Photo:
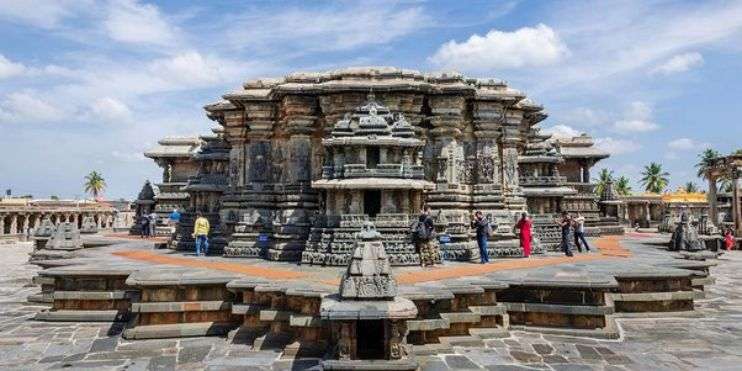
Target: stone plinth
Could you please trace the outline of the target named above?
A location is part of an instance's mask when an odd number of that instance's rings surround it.
[[[74,224],[69,222],[65,222],[58,225],[50,238],[46,242],[43,248],[35,249],[31,254],[29,261],[59,259],[67,259],[77,257],[76,251],[83,248],[83,244],[80,238],[80,232]]]
[[[161,268],[157,269],[146,269],[135,272],[126,280],[126,284],[141,291],[141,300],[132,304],[131,311],[134,316],[123,335],[127,339],[161,338],[198,336],[221,335],[236,327],[238,319],[232,313],[234,294],[227,289],[226,284],[237,277],[231,274],[214,271],[180,268]]]
[[[98,232],[98,226],[92,216],[85,216],[82,221],[80,231],[80,233],[85,234],[94,234]]]
[[[50,310],[41,312],[36,315],[35,319],[44,321],[85,322],[105,322],[124,321],[128,320],[131,301],[136,301],[138,297],[138,291],[126,285],[126,278],[133,272],[133,268],[129,267],[99,265],[91,266],[77,265],[47,269],[40,272],[39,277],[44,280],[49,279],[53,280],[52,305]]]

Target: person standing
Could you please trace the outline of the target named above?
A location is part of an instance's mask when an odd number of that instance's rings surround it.
[[[198,212],[197,217],[194,223],[194,230],[192,236],[195,240],[196,257],[201,255],[201,249],[203,246],[204,255],[208,255],[208,235],[210,227],[209,221],[205,218],[201,212]]]
[[[574,220],[574,238],[575,244],[580,254],[582,251],[581,243],[584,244],[586,253],[590,251],[590,248],[585,238],[584,233],[584,229],[585,219],[578,211]]]
[[[149,219],[148,215],[141,215],[139,221],[138,220],[140,227],[140,238],[144,239],[148,238],[150,229],[149,228]]]
[[[177,208],[175,208],[169,215],[169,222],[171,230],[171,234],[173,234],[176,232],[177,226],[179,223],[181,218],[181,214]]]
[[[156,236],[156,229],[158,218],[158,216],[154,210],[148,215],[149,221],[149,234],[152,238]]]
[[[565,255],[569,257],[573,256],[570,245],[573,239],[573,230],[572,221],[570,216],[566,211],[562,213],[562,218],[555,222],[561,227],[561,248]]]
[[[414,227],[413,233],[413,237],[420,256],[421,266],[434,265],[435,261],[434,230],[434,225],[431,215],[430,217],[431,211],[429,206],[424,206],[420,213],[418,220]]]
[[[532,227],[532,222],[528,216],[527,212],[523,212],[520,219],[513,228],[519,230],[519,234],[520,244],[523,251],[524,257],[529,257],[531,253]]]
[[[732,228],[728,228],[725,233],[724,237],[724,241],[725,247],[727,251],[731,251],[734,247],[736,243],[735,238],[732,232]]]
[[[483,264],[489,263],[488,244],[488,239],[492,232],[492,227],[488,219],[485,218],[480,210],[477,210],[471,223],[472,228],[475,228],[477,243],[479,248],[480,254],[480,263]]]

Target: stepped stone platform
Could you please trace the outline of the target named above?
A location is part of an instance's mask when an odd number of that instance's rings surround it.
[[[131,274],[126,280],[126,285],[140,290],[140,300],[131,304],[131,311],[134,316],[123,334],[125,339],[146,339],[214,335],[221,335],[234,328],[237,322],[231,311],[235,295],[227,289],[226,284],[238,277],[234,274],[178,267],[165,267],[139,270]]]
[[[215,257],[198,258],[168,250],[136,249],[136,242],[86,249],[86,255],[81,258],[35,262],[44,268],[36,280],[42,287],[42,296],[50,298],[52,307],[38,314],[35,319],[44,321],[107,322],[128,320],[123,337],[131,340],[142,339],[226,335],[226,341],[253,351],[278,351],[281,358],[321,358],[333,352],[331,322],[341,315],[343,302],[336,300],[333,320],[321,310],[335,299],[343,270],[329,267],[306,266],[277,262],[236,263],[231,259]],[[451,352],[457,347],[481,346],[493,339],[509,336],[509,331],[520,330],[551,334],[612,339],[620,336],[614,320],[619,317],[695,315],[694,301],[702,296],[705,285],[713,283],[712,268],[716,265],[715,254],[697,254],[691,259],[643,244],[641,238],[624,237],[595,240],[598,251],[569,259],[553,255],[529,259],[501,260],[489,265],[451,263],[426,270],[416,267],[396,267],[393,272],[398,278],[398,298],[412,303],[417,311],[408,319],[401,319],[407,331],[406,341],[411,347],[411,354],[418,357]],[[327,362],[326,367],[344,369],[343,360]],[[382,302],[388,311],[395,301]],[[366,315],[373,317],[374,307]]]
[[[138,292],[129,288],[125,282],[128,276],[133,273],[134,269],[129,267],[91,265],[87,266],[70,265],[56,268],[50,268],[39,273],[40,278],[53,280],[52,309],[37,314],[36,319],[44,321],[83,322],[101,322],[124,321],[128,320],[131,300],[137,300]]]

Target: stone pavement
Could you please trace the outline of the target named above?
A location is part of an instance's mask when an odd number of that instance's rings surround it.
[[[650,318],[617,320],[624,333],[622,339],[615,341],[596,340],[514,331],[506,338],[490,340],[482,347],[456,347],[454,353],[419,359],[423,370],[523,370],[532,369],[575,370],[687,370],[695,369],[724,370],[738,369],[742,359],[742,290],[738,283],[742,280],[742,252],[735,251],[723,256],[712,272],[717,284],[707,286],[707,298],[696,302],[699,316],[695,318]],[[302,370],[317,365],[317,359],[295,361],[279,359],[280,354],[270,351],[250,351],[246,346],[221,337],[180,339],[126,341],[119,336],[122,325],[36,322],[30,319],[41,307],[26,303],[25,298],[39,289],[30,283],[37,268],[26,263],[30,244],[0,245],[3,258],[0,262],[0,369],[16,370],[69,369],[164,370],[176,369],[193,370]],[[666,253],[653,247],[639,244],[636,239],[626,238],[621,242],[636,255],[649,259]]]

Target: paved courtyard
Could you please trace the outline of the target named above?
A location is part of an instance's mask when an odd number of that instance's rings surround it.
[[[739,369],[742,358],[742,288],[736,283],[742,281],[742,253],[735,251],[722,257],[717,267],[711,269],[717,283],[706,287],[708,298],[696,301],[697,316],[682,318],[658,318],[622,319],[618,321],[623,333],[621,340],[608,341],[511,331],[510,337],[487,341],[485,347],[455,348],[455,353],[419,359],[423,370],[525,370],[532,369],[575,370],[675,370],[707,369],[712,370]],[[0,262],[0,369],[23,370],[60,369],[168,370],[172,369],[197,370],[303,370],[317,365],[317,359],[295,361],[279,359],[280,354],[272,351],[251,351],[245,346],[220,337],[180,339],[126,341],[120,337],[121,325],[81,323],[47,323],[30,320],[43,307],[29,304],[25,298],[39,289],[30,282],[38,267],[26,263],[31,244],[0,245],[3,258]],[[643,246],[628,237],[621,242],[635,254],[662,254],[653,247]],[[144,251],[149,246],[133,241]],[[322,279],[331,279],[334,272]]]

